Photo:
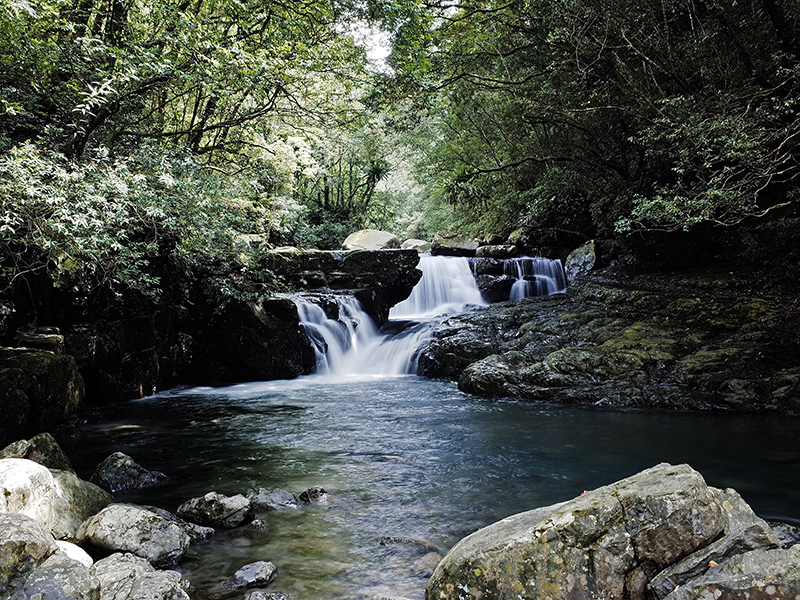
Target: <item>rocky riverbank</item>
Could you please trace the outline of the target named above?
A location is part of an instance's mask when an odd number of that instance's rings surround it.
[[[690,410],[776,411],[800,414],[800,370],[796,358],[800,353],[800,301],[795,282],[784,272],[712,270],[659,273],[637,273],[610,266],[571,281],[566,293],[491,306],[486,311],[447,318],[419,360],[421,375],[458,379],[461,391],[486,396],[511,397],[535,401]]]

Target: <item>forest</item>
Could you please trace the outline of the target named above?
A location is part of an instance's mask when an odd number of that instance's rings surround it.
[[[136,291],[156,299],[163,288],[158,264],[168,260],[203,270],[222,296],[242,293],[228,274],[248,272],[248,248],[283,246],[336,249],[349,232],[365,227],[385,229],[409,239],[448,229],[479,238],[505,239],[513,232],[530,247],[550,247],[555,254],[593,238],[623,240],[660,233],[734,229],[743,223],[766,222],[773,236],[796,236],[800,141],[800,5],[788,0],[377,0],[2,0],[0,11],[0,276],[4,290],[44,273],[58,285]],[[389,49],[386,60],[370,60],[367,54],[377,35]],[[249,277],[270,288],[270,273],[250,273]]]

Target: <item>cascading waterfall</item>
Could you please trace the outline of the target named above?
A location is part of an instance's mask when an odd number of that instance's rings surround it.
[[[411,319],[428,318],[448,312],[462,310],[467,305],[486,305],[476,284],[467,259],[462,257],[451,257],[422,255],[418,267],[423,273],[421,280],[413,290],[409,298],[393,307],[390,312],[390,319]]]
[[[358,300],[351,296],[340,296],[335,298],[338,309],[338,319],[331,319],[320,306],[305,299],[295,298],[300,319],[315,350],[317,365],[316,373],[335,376],[362,375],[401,375],[416,373],[418,349],[430,338],[431,325],[427,323],[409,324],[393,335],[382,334],[378,331],[369,315],[364,312]]]
[[[510,297],[510,301],[516,301],[527,297],[548,295],[566,290],[566,280],[560,260],[537,257],[523,257],[509,260],[504,265],[505,274],[518,280],[512,286]]]

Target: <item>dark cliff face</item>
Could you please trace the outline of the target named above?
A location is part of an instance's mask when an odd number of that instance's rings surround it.
[[[230,300],[221,308],[218,297],[207,288],[202,276],[172,264],[163,265],[163,294],[157,302],[135,293],[115,294],[103,289],[83,293],[55,288],[46,276],[29,281],[0,303],[0,335],[5,346],[18,345],[15,332],[44,325],[58,328],[63,336],[65,352],[73,358],[85,384],[87,404],[99,404],[140,397],[178,385],[216,385],[251,380],[290,378],[311,372],[315,365],[314,352],[299,322],[296,306],[288,297],[266,297],[254,301]],[[261,266],[274,272],[289,293],[345,293],[355,295],[379,326],[386,320],[391,306],[407,297],[422,274],[415,268],[419,259],[415,250],[337,252],[297,251],[264,253]]]

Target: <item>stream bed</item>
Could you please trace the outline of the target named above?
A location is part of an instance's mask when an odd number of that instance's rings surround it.
[[[82,427],[87,441],[70,455],[80,475],[88,480],[95,466],[113,451],[125,452],[146,468],[166,472],[170,481],[157,487],[117,494],[116,500],[157,505],[173,511],[184,501],[211,491],[232,495],[257,487],[280,488],[296,493],[317,485],[327,489],[328,500],[292,510],[257,514],[268,526],[262,533],[222,532],[193,546],[178,570],[200,590],[226,578],[243,565],[258,560],[271,560],[281,571],[269,591],[282,591],[295,600],[366,599],[376,596],[398,596],[422,600],[430,551],[443,553],[464,536],[510,514],[565,500],[662,462],[687,463],[702,473],[710,485],[735,488],[760,516],[800,519],[800,419],[791,417],[620,411],[478,399],[459,392],[454,383],[412,376],[361,376],[353,377],[311,376],[294,380],[244,384],[223,388],[177,389],[140,400],[90,410]]]

